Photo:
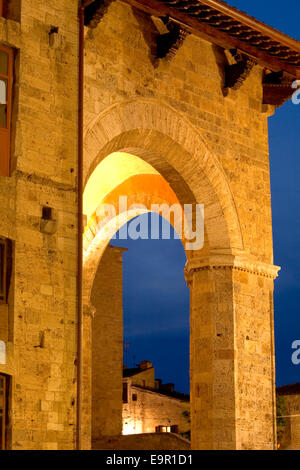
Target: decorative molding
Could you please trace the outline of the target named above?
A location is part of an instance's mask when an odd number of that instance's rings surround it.
[[[277,266],[257,261],[258,260],[252,260],[243,256],[225,255],[214,255],[199,259],[195,258],[187,262],[185,269],[185,276],[187,284],[190,285],[194,273],[199,271],[210,270],[210,271],[222,269],[228,269],[246,272],[271,279],[276,279],[281,268]]]
[[[250,73],[253,68],[257,63],[255,60],[242,53],[239,53],[237,49],[231,49],[230,52],[236,61],[236,63],[231,65],[225,65],[225,88],[231,88],[237,91],[242,85],[246,79],[250,74]]]
[[[185,39],[189,34],[186,30],[185,30],[178,24],[171,21],[167,18],[162,18],[162,20],[165,24],[169,32],[159,35],[157,38],[157,58],[164,58],[168,61],[171,61],[175,56],[178,50],[182,45]]]
[[[99,24],[106,13],[110,4],[113,0],[95,0],[92,4],[85,8],[84,17],[84,22],[85,26],[87,26],[92,29],[96,28],[98,24]]]

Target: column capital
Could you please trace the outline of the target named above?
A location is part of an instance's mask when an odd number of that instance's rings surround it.
[[[281,268],[277,266],[259,261],[253,257],[242,254],[237,255],[220,253],[215,253],[201,257],[198,257],[188,260],[185,267],[185,277],[188,284],[191,280],[193,273],[206,270],[229,269],[247,272],[272,279],[276,279]]]
[[[94,318],[95,313],[96,311],[95,307],[91,304],[83,304],[83,316],[87,317]]]

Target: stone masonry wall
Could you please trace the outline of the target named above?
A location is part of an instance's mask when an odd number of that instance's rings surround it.
[[[234,299],[235,307],[235,346],[237,351],[236,356],[236,368],[237,380],[235,384],[236,402],[236,417],[239,429],[236,437],[239,448],[244,449],[269,449],[276,448],[276,424],[274,420],[275,396],[274,378],[275,372],[275,358],[273,328],[273,280],[265,277],[239,271],[233,271],[233,278]]]
[[[96,441],[95,446],[97,450],[148,450],[183,450],[190,451],[190,443],[187,439],[182,438],[175,434],[171,433],[150,433],[144,434],[104,437]],[[183,455],[181,462],[185,462]]]
[[[92,322],[92,426],[92,441],[102,436],[122,434],[122,385],[123,363],[123,295],[122,254],[125,249],[108,246],[101,260],[94,282],[91,299],[95,312]]]
[[[155,371],[154,367],[150,367],[144,370],[141,370],[135,375],[131,378],[133,384],[136,385],[153,388],[155,387]]]
[[[257,65],[238,92],[230,90],[227,96],[223,96],[224,76],[224,65],[227,61],[223,50],[193,35],[189,35],[171,62],[154,59],[155,41],[158,30],[151,18],[119,1],[113,1],[96,29],[86,29],[85,44],[85,129],[89,129],[102,112],[106,110],[112,105],[131,99],[139,100],[149,99],[166,104],[185,117],[195,126],[210,151],[217,156],[222,164],[233,195],[240,222],[245,250],[263,261],[272,263],[272,242],[267,119],[270,111],[262,102],[262,69]]]
[[[222,176],[233,197],[233,210],[237,212],[243,247],[239,246],[236,255],[243,253],[241,267],[234,267],[234,259],[228,262],[221,225],[216,223],[214,245],[216,258],[225,249],[224,266],[219,269],[213,267],[214,259],[203,252],[199,257],[199,269],[192,270],[191,295],[191,354],[192,446],[197,449],[226,448],[275,448],[274,402],[273,291],[273,274],[268,274],[268,267],[257,268],[255,262],[273,264],[268,135],[268,117],[274,110],[262,104],[262,67],[256,66],[238,91],[230,90],[224,93],[224,65],[229,62],[224,50],[190,34],[170,62],[156,59],[154,53],[158,26],[150,17],[119,1],[113,1],[96,29],[86,29],[85,48],[85,128],[87,132],[100,121],[99,116],[114,105],[116,120],[118,107],[130,100],[137,103],[147,100],[160,112],[160,105],[164,104],[187,120],[222,166]],[[132,140],[144,132],[143,124],[152,118],[150,113],[145,118],[141,113],[132,132]],[[153,145],[158,154],[163,155],[162,138],[153,134],[156,139]],[[206,188],[199,203],[217,204],[216,196],[212,203]],[[107,134],[123,126],[118,122],[111,121],[105,129]],[[85,175],[93,170],[85,164]],[[260,393],[255,384],[260,384],[264,393]],[[95,135],[94,143],[102,148]]]
[[[293,395],[284,395],[285,400],[287,405],[287,413],[290,417],[285,419],[287,424],[285,430],[283,438],[283,443],[282,447],[283,449],[287,448],[291,450],[300,450],[300,394],[295,394]]]
[[[128,380],[128,403],[123,405],[123,434],[128,434],[151,433],[155,432],[157,426],[167,426],[178,425],[178,433],[184,433],[190,430],[190,424],[188,418],[183,415],[184,411],[189,411],[190,407],[189,402],[182,401],[153,391],[143,389],[133,385],[131,380]],[[133,400],[133,395],[136,395],[136,400]]]
[[[21,23],[0,18],[0,43],[15,49],[13,105],[12,175],[8,178],[0,177],[0,235],[14,240],[13,271],[9,309],[7,353],[7,363],[0,366],[0,372],[11,376],[11,417],[8,445],[15,449],[69,449],[75,447],[76,373],[76,231],[77,128],[78,0],[22,0]],[[96,30],[86,30],[85,81],[85,129],[89,128],[98,116],[111,105],[129,100],[149,99],[166,104],[187,118],[199,132],[208,148],[220,161],[234,199],[242,233],[245,252],[260,261],[273,263],[272,242],[267,117],[270,110],[262,105],[262,69],[256,66],[239,91],[223,96],[225,54],[223,50],[190,34],[172,61],[156,60],[153,54],[157,29],[151,18],[118,1],[114,1]],[[243,366],[237,365],[229,386],[234,388],[237,407],[230,418],[241,422],[238,435],[225,435],[224,441],[245,448],[251,444],[258,429],[251,428],[254,414],[259,410],[264,427],[271,422],[272,398],[264,398],[256,391],[257,402],[250,400],[251,388],[244,395],[249,415],[242,415],[244,376],[248,376],[247,365],[256,364],[250,382],[263,380],[263,387],[270,389],[268,382],[272,381],[271,333],[266,326],[272,325],[272,286],[253,287],[258,280],[250,275],[242,297],[237,298],[244,281],[232,279],[235,283],[227,297],[222,315],[226,316],[227,309],[233,316],[227,327],[235,332],[230,342],[232,367],[236,347],[245,359]],[[41,232],[42,206],[52,207],[57,227],[53,235]],[[261,337],[253,340],[253,317],[258,308]],[[220,306],[221,289],[207,294]],[[272,436],[268,435],[261,445],[271,448]],[[256,363],[261,355],[251,349],[263,352],[263,367]],[[50,38],[49,32],[58,26],[58,35]],[[240,304],[236,309],[229,303],[233,300]],[[269,407],[265,412],[266,399]]]
[[[76,373],[76,274],[77,204],[76,200],[77,158],[77,134],[78,0],[48,0],[22,0],[20,22],[0,18],[0,43],[14,49],[14,68],[11,177],[0,177],[0,235],[14,240],[13,272],[9,303],[10,315],[6,365],[0,365],[0,372],[11,376],[10,421],[7,446],[16,449],[72,449],[75,445]],[[42,206],[53,208],[53,217],[57,223],[55,234],[46,234],[41,231]],[[58,28],[57,40],[51,47],[49,33],[53,26]]]

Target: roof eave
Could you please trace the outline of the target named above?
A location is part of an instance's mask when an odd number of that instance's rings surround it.
[[[283,71],[293,77],[300,78],[300,66],[291,65],[265,52],[260,50],[246,42],[230,36],[227,34],[184,13],[168,6],[157,0],[122,0],[126,3],[153,16],[167,16],[173,21],[177,23],[191,33],[225,49],[229,49],[236,48],[250,57],[256,60],[257,63],[263,67],[275,72]],[[300,53],[300,43],[277,31],[254,20],[243,13],[238,13],[238,11],[224,4],[222,8],[228,16],[238,16],[238,20],[258,30],[268,35],[275,40],[281,42],[288,47],[295,48],[295,43]],[[201,0],[201,2],[211,6],[210,4],[214,4],[214,8],[221,8],[220,3],[213,0]],[[290,39],[289,45],[286,39]]]
[[[218,0],[201,0],[201,3],[211,7],[221,12],[242,23],[246,26],[248,26],[262,33],[268,35],[272,39],[279,42],[283,45],[295,50],[300,53],[300,42],[279,31],[272,27],[267,25],[262,22],[231,6],[222,1]]]

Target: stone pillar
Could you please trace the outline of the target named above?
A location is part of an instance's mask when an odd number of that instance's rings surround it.
[[[123,364],[123,274],[122,255],[126,249],[108,246],[103,255],[94,280],[91,297],[92,302],[96,309],[91,328],[92,354],[91,360],[92,372],[92,447],[97,449],[103,436],[113,436],[122,434],[122,386]]]
[[[273,281],[276,277],[279,268],[240,257],[229,255],[216,255],[191,260],[186,267],[186,277],[191,293],[190,324],[191,425],[193,449],[274,449],[276,445],[275,394],[275,382],[273,324]]]
[[[82,357],[82,403],[81,401],[82,410],[81,444],[81,450],[90,450],[91,448],[92,405],[92,323],[95,313],[95,307],[90,304],[83,304],[83,313],[82,326],[83,334]]]

